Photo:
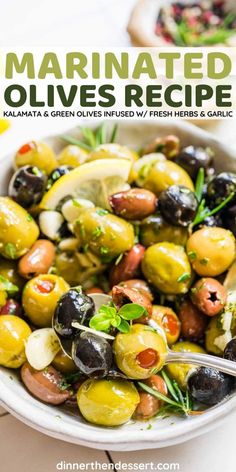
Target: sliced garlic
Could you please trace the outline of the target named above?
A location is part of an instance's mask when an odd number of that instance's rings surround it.
[[[62,240],[61,241],[58,245],[58,248],[62,251],[76,251],[78,248],[78,239],[73,237],[69,237],[71,238],[66,238]]]
[[[39,218],[39,225],[41,230],[43,234],[49,238],[49,239],[54,240],[58,239],[59,233],[60,228],[64,220],[63,216],[58,211],[50,210],[45,210],[40,213]]]
[[[33,368],[37,370],[41,370],[49,366],[60,349],[59,339],[52,328],[43,328],[32,332],[26,342],[25,351],[26,357],[29,363]]]
[[[62,207],[61,210],[64,217],[69,223],[73,223],[80,215],[84,209],[92,208],[95,206],[90,200],[79,198],[74,198],[76,199],[71,199],[65,202]]]
[[[232,335],[230,331],[227,331],[222,335],[215,338],[214,343],[219,349],[223,352],[225,348],[229,341],[231,341],[232,337]]]

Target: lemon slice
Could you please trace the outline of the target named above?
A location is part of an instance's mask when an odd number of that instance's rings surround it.
[[[8,120],[4,119],[0,119],[0,134],[1,134],[7,130],[10,126],[10,122]]]
[[[40,208],[54,210],[58,207],[59,203],[66,198],[82,198],[92,201],[96,206],[100,206],[107,209],[111,209],[108,200],[108,196],[120,191],[125,190],[129,187],[127,183],[131,167],[131,161],[124,159],[107,159],[105,160],[101,159],[92,162],[86,163],[80,166],[58,179],[50,189],[44,196],[40,204]]]

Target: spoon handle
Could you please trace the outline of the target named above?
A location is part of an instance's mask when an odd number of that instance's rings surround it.
[[[211,355],[199,353],[189,352],[176,352],[169,350],[166,360],[166,364],[177,363],[191,364],[201,366],[213,368],[218,370],[222,372],[236,377],[236,362],[231,361]]]

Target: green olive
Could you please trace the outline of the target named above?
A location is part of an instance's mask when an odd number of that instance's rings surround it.
[[[220,227],[204,227],[193,233],[188,240],[187,245],[187,252],[190,258],[194,270],[201,276],[215,276],[219,275],[229,268],[235,258],[236,253],[235,250],[235,238],[232,232]]]
[[[155,331],[144,325],[138,324],[134,324],[128,333],[119,333],[116,337],[113,346],[116,363],[119,369],[130,378],[135,379],[145,379],[150,377],[154,372],[158,372],[164,365],[167,353],[167,347],[166,342],[162,335],[159,332]]]
[[[79,370],[78,369],[74,363],[72,359],[65,354],[64,351],[60,350],[56,355],[54,359],[53,360],[52,365],[59,371],[64,374],[69,374],[74,373]]]
[[[6,304],[7,298],[7,292],[5,290],[1,290],[0,288],[0,308],[4,306]]]
[[[151,169],[146,178],[144,182],[143,187],[154,192],[158,196],[161,192],[167,188],[172,185],[182,185],[194,191],[194,187],[193,183],[191,179],[185,170],[173,162],[168,160],[157,162]]]
[[[62,252],[63,253],[59,253],[56,255],[55,264],[56,270],[58,275],[59,275],[67,282],[71,285],[75,285],[80,283],[81,281],[82,269],[79,263],[79,261],[76,255],[76,253],[72,253]]]
[[[26,322],[17,316],[7,315],[0,315],[0,365],[7,367],[14,368],[18,368],[26,361],[25,350],[25,342],[31,333],[31,329]]]
[[[15,157],[15,163],[17,167],[22,167],[26,165],[30,165],[35,166],[40,169],[44,171],[48,176],[58,165],[55,154],[51,147],[45,143],[32,141],[23,145],[18,151]]]
[[[217,316],[212,317],[205,333],[205,347],[208,352],[213,354],[216,355],[222,355],[223,351],[215,344],[215,339],[220,336],[222,336],[225,332],[222,328],[220,322],[221,315]]]
[[[31,247],[37,239],[39,235],[39,229],[32,217],[30,217],[26,210],[8,197],[0,197],[0,253],[5,257],[9,259],[17,259],[26,253]]]
[[[168,364],[166,367],[168,374],[178,383],[180,387],[185,388],[186,388],[186,378],[188,373],[194,366],[191,364],[178,364],[172,363],[174,364]],[[176,352],[190,352],[205,353],[205,350],[197,344],[185,341],[181,342],[179,342],[172,346],[171,349]]]
[[[82,245],[88,246],[91,250],[91,251],[100,256],[111,259],[116,257],[120,254],[129,250],[133,247],[135,239],[134,230],[131,224],[119,217],[109,213],[105,210],[98,208],[91,208],[84,211],[75,222],[74,229],[75,233]]]
[[[138,392],[133,383],[125,380],[99,380],[89,379],[82,384],[78,391],[77,398],[79,410],[86,420],[92,423],[103,426],[118,426],[123,424],[130,420],[140,400]]]
[[[23,292],[22,303],[26,314],[33,324],[39,327],[50,327],[52,322],[52,318],[58,301],[62,295],[68,291],[70,287],[64,280],[64,279],[58,276],[50,274],[42,274],[28,281]]]
[[[58,156],[57,159],[59,163],[59,165],[67,165],[77,167],[82,164],[87,160],[88,156],[88,151],[87,151],[76,145],[69,145],[64,148]]]
[[[188,229],[178,226],[173,226],[169,224],[158,214],[154,214],[146,218],[141,222],[140,229],[140,242],[146,247],[163,241],[168,242],[172,242],[176,244],[185,246],[186,242],[188,238]]]
[[[148,282],[154,285],[159,290],[164,293],[173,294],[182,294],[187,292],[191,281],[191,267],[183,247],[169,242],[161,242],[153,245],[146,249],[142,263],[142,270]]]
[[[17,270],[18,266],[16,261],[8,259],[5,259],[1,258],[0,261],[0,275],[4,277],[4,278],[8,280],[19,288],[19,290],[22,290],[24,285],[25,285],[25,281],[19,274]]]

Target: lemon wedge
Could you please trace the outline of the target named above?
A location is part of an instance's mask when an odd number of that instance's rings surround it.
[[[81,198],[89,200],[97,206],[108,209],[110,209],[108,198],[112,194],[129,188],[127,182],[131,167],[131,161],[124,159],[102,159],[87,163],[86,163],[76,168],[56,181],[50,189],[44,196],[40,204],[40,208],[54,210],[58,207],[59,203],[66,198]]]
[[[10,126],[10,122],[8,120],[4,119],[0,119],[0,134],[1,134],[7,130]]]

